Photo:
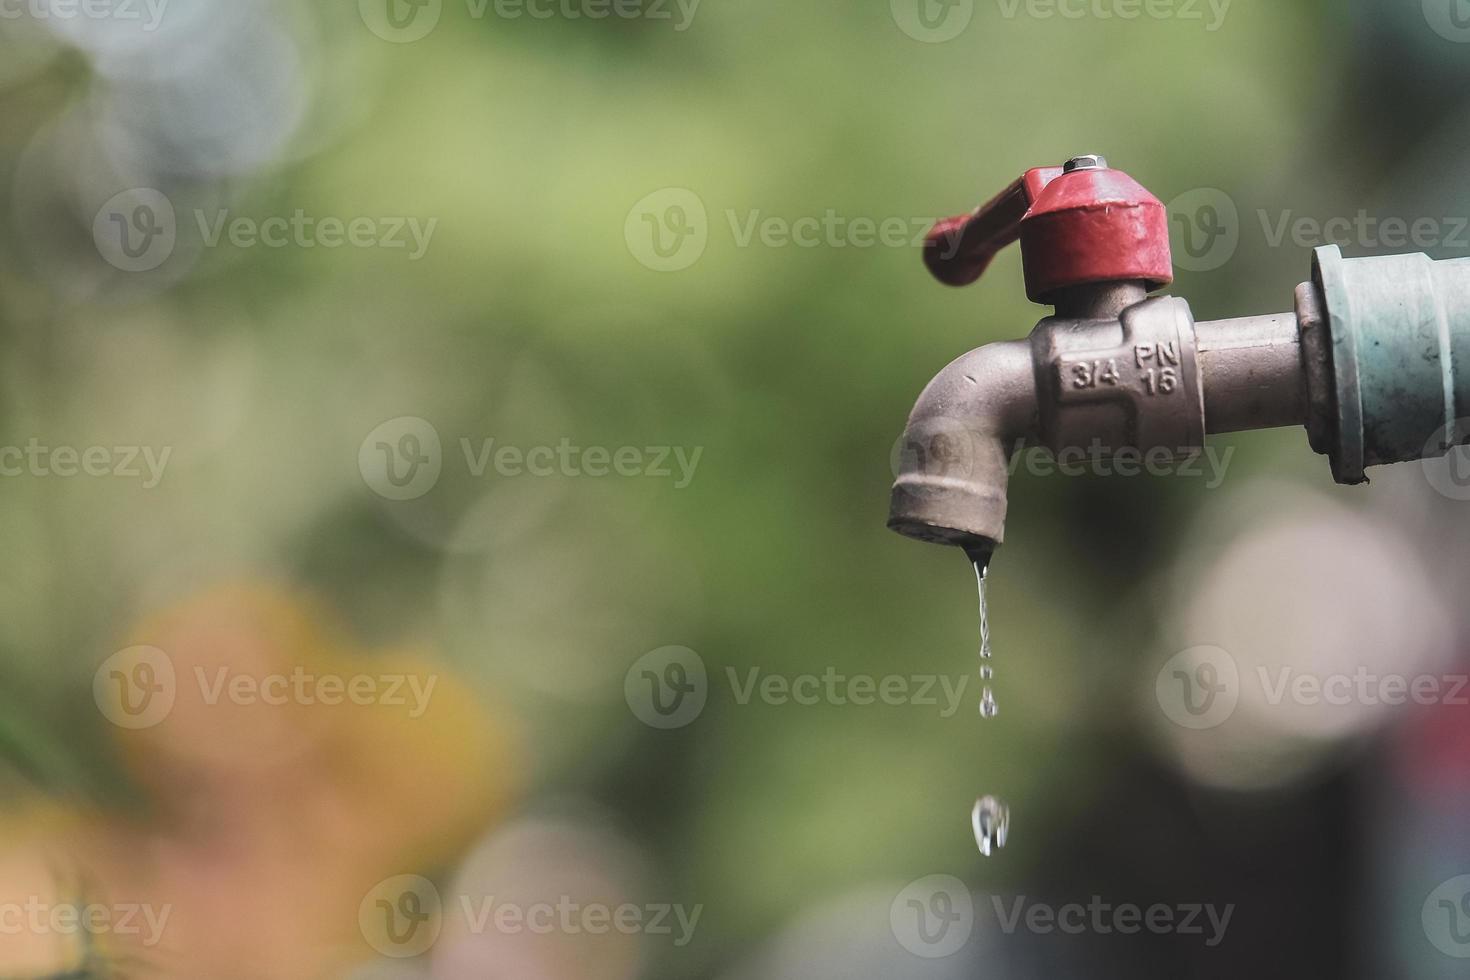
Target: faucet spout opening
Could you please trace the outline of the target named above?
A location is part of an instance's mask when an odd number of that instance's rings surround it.
[[[1032,438],[1037,428],[1037,388],[1030,342],[1014,341],[992,344],[970,352],[950,364],[930,382],[915,405],[902,440],[888,526],[899,533],[919,540],[962,547],[973,561],[987,560],[1003,540],[1011,457],[1021,443]]]

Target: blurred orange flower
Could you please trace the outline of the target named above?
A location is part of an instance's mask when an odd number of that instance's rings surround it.
[[[87,955],[99,955],[153,977],[306,978],[331,975],[371,954],[358,927],[358,903],[376,883],[393,874],[444,867],[504,812],[519,780],[512,728],[501,710],[492,715],[444,665],[422,654],[395,651],[364,655],[331,615],[307,600],[269,587],[217,588],[144,620],[130,635],[134,645],[99,676],[96,692],[104,714],[121,722],[112,728],[123,764],[144,790],[147,806],[141,814],[92,814],[41,827],[33,815],[0,861],[0,904],[86,902],[116,927],[82,931],[96,948],[60,941],[80,934],[47,922],[19,937],[0,935],[0,974],[38,977],[37,963],[68,970]],[[59,861],[83,885],[84,899],[59,892],[67,875],[47,871]],[[124,910],[132,910],[133,929],[119,926]]]

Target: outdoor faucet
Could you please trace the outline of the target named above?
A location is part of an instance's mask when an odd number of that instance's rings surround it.
[[[1055,309],[1023,340],[990,344],[964,355],[940,372],[920,395],[905,430],[888,525],[911,538],[962,547],[982,567],[1003,540],[1010,459],[1022,446],[1040,446],[1060,455],[1179,457],[1201,452],[1206,434],[1305,424],[1312,449],[1329,457],[1333,476],[1340,484],[1366,483],[1365,467],[1443,455],[1470,438],[1470,259],[1434,260],[1423,254],[1346,259],[1335,245],[1316,249],[1310,280],[1297,286],[1291,312],[1197,323],[1183,298],[1148,295],[1173,281],[1166,209],[1156,197],[1099,156],[1081,156],[1058,168],[1033,169],[973,213],[939,222],[925,240],[924,262],[939,281],[956,287],[977,281],[998,250],[1020,239],[1028,298]]]

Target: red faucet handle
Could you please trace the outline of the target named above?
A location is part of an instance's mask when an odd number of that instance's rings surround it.
[[[959,286],[976,282],[999,250],[1020,239],[1028,297],[1043,304],[1060,291],[1074,286],[1115,281],[1143,281],[1151,289],[1167,285],[1173,278],[1166,209],[1162,203],[1123,171],[1111,170],[1100,156],[1077,157],[1062,168],[1033,168],[998,196],[970,214],[938,222],[926,238],[923,257],[931,273],[944,284]]]
[[[1022,222],[1045,186],[1063,172],[1061,168],[1037,168],[1029,171],[991,200],[970,213],[940,220],[926,236],[923,253],[925,264],[933,276],[944,284],[957,287],[971,284],[980,278],[998,252],[1018,239]]]

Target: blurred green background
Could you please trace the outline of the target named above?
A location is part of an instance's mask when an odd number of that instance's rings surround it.
[[[1215,556],[1265,524],[1340,514],[1336,541],[1370,528],[1393,556],[1350,580],[1381,596],[1374,574],[1453,583],[1450,563],[1418,569],[1456,513],[1416,476],[1338,489],[1299,429],[1234,436],[1228,480],[1014,477],[1008,539],[991,572],[998,719],[977,717],[975,584],[961,555],[903,540],[883,529],[895,439],[919,390],[946,361],[981,343],[1024,336],[1044,311],[1026,302],[1014,248],[972,289],[947,291],[928,280],[914,243],[932,219],[973,208],[1028,168],[1100,151],[1166,201],[1226,198],[1239,244],[1174,283],[1202,320],[1288,309],[1316,241],[1270,240],[1282,216],[1470,214],[1462,174],[1470,52],[1427,5],[1240,0],[1124,19],[1119,2],[1072,6],[1075,17],[1001,2],[926,3],[928,29],[910,5],[705,1],[689,12],[645,2],[636,16],[515,16],[454,1],[394,10],[430,31],[411,42],[375,4],[172,3],[155,31],[114,19],[25,15],[0,21],[0,167],[10,192],[0,255],[0,445],[170,448],[162,480],[25,473],[0,479],[0,655],[10,808],[49,798],[67,812],[127,813],[148,832],[169,832],[91,695],[97,665],[131,642],[159,642],[136,625],[225,583],[260,584],[331,610],[358,649],[428,649],[516,746],[459,779],[503,785],[508,804],[466,839],[548,832],[632,895],[705,907],[689,945],[643,935],[616,956],[569,944],[467,971],[429,958],[385,965],[407,977],[1030,976],[1053,959],[981,951],[935,962],[905,954],[887,933],[887,901],[924,874],[951,874],[979,892],[1212,896],[1244,902],[1274,876],[1303,918],[1237,927],[1281,945],[1267,964],[1244,947],[1202,962],[1179,942],[1107,946],[1079,976],[1145,968],[1180,976],[1354,974],[1367,946],[1381,976],[1433,977],[1449,960],[1350,924],[1418,921],[1418,900],[1322,871],[1371,864],[1337,791],[1385,776],[1355,750],[1385,737],[1382,717],[1308,737],[1286,730],[1290,767],[1247,740],[1254,762],[1218,778],[1217,744],[1178,750],[1151,699],[1158,664],[1190,644],[1224,642],[1177,625]],[[742,703],[730,676],[824,674],[938,676],[969,684],[958,712],[920,705]],[[507,446],[679,447],[702,452],[692,477],[474,474],[461,448]],[[209,244],[205,228],[225,208],[231,217],[412,218],[434,229],[425,249]],[[630,666],[668,645],[693,649],[708,669],[708,705],[675,731],[641,724],[624,692]],[[359,459],[372,432],[404,417],[425,420],[441,440],[442,475],[421,497],[387,500]],[[109,201],[151,187],[171,204],[176,243],[156,268],[130,272],[104,241]],[[979,858],[965,817],[980,792],[1012,804],[1011,842],[998,859]],[[832,217],[812,247],[743,238],[748,227]],[[1449,598],[1384,629],[1399,640],[1455,616]],[[469,844],[397,869],[449,882]],[[1260,858],[1251,886],[1219,884],[1240,847]],[[798,925],[825,908],[855,932],[811,939]],[[906,228],[902,243],[854,242],[853,221]],[[682,217],[702,252],[652,250]],[[1334,844],[1291,872],[1304,839]],[[1348,238],[1349,254],[1406,250]],[[1429,251],[1464,254],[1446,232]]]

